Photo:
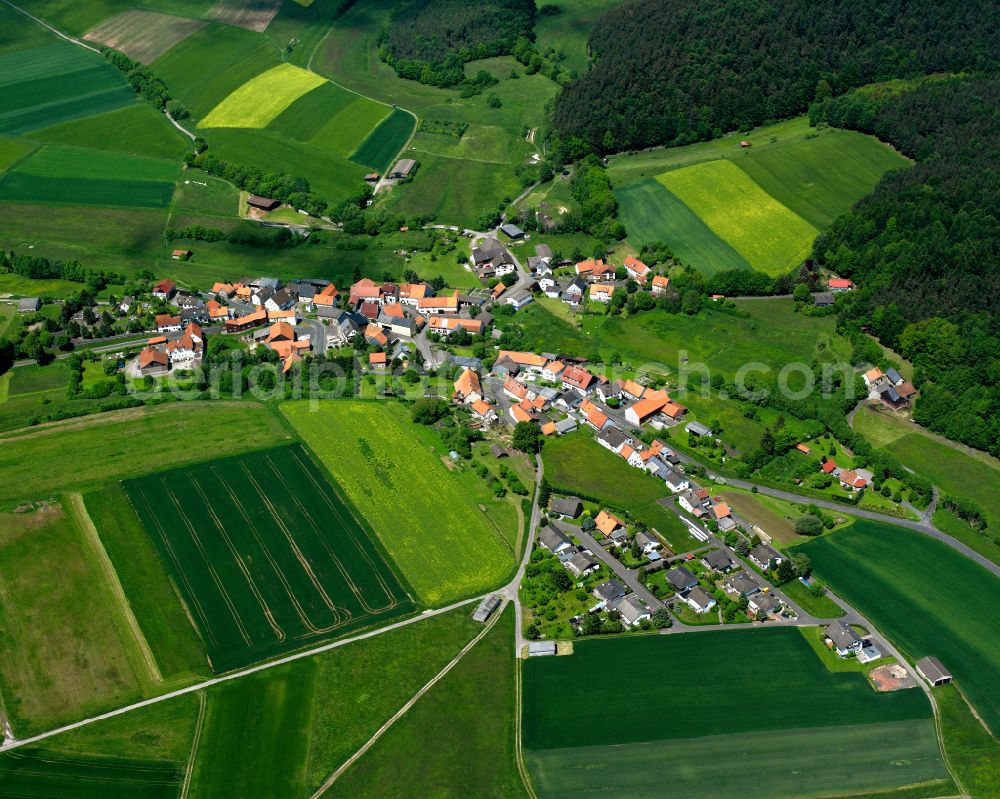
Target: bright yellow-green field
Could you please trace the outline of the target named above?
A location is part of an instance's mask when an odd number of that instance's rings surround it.
[[[772,275],[783,274],[796,266],[809,254],[813,240],[818,232],[816,228],[769,195],[742,170],[729,160],[715,160],[659,175],[655,178],[700,217],[716,234],[730,245],[756,269]]]
[[[222,100],[200,123],[200,127],[264,128],[298,98],[325,82],[324,78],[310,71],[284,63],[263,72],[242,85]]]

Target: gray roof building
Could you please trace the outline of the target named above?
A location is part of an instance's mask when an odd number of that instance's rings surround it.
[[[576,552],[565,565],[571,570],[578,575],[584,575],[596,570],[600,566],[599,562],[583,552]]]
[[[571,418],[566,418],[556,423],[556,432],[561,435],[574,430],[577,429],[577,422]]]
[[[630,595],[617,600],[609,604],[609,609],[614,610],[620,613],[623,622],[628,626],[635,624],[645,618],[650,618],[651,614],[649,609],[643,602],[633,595]]]
[[[499,596],[495,594],[490,594],[481,601],[473,615],[472,619],[478,622],[485,623],[493,613],[499,607],[501,600]]]
[[[399,159],[389,173],[390,178],[398,179],[407,177],[416,166],[416,161],[412,159]]]
[[[582,513],[583,507],[582,503],[577,497],[567,497],[563,498],[553,499],[550,503],[551,510],[555,513],[572,518],[576,518]]]
[[[570,539],[552,526],[548,525],[543,528],[539,534],[539,543],[544,547],[555,553],[572,546]]]
[[[814,306],[819,307],[827,307],[835,304],[835,297],[833,293],[829,292],[821,292],[813,295]]]
[[[688,432],[698,436],[705,436],[711,434],[711,429],[700,422],[692,421],[685,426],[685,430]]]
[[[933,686],[937,686],[946,684],[952,682],[952,675],[943,665],[940,660],[933,656],[927,656],[919,661],[915,664],[917,671]]]
[[[600,599],[607,603],[610,603],[625,596],[627,592],[626,587],[616,580],[612,579],[597,585],[594,589],[594,594]]]
[[[36,297],[21,298],[18,303],[18,311],[21,313],[34,313],[41,307],[40,299]]]
[[[529,657],[542,656],[555,656],[557,653],[557,644],[553,641],[533,641],[528,643],[528,653]]]
[[[767,593],[759,593],[754,595],[750,602],[756,616],[766,616],[776,611],[781,607],[781,603],[773,594]]]
[[[629,439],[621,429],[612,425],[599,432],[597,436],[598,441],[611,449],[616,451],[629,442]]]
[[[747,572],[743,570],[731,576],[725,581],[724,586],[727,591],[742,596],[749,596],[761,590],[756,580]]]
[[[708,553],[702,558],[702,562],[708,567],[719,572],[724,572],[733,568],[736,564],[728,553],[724,549],[719,549]]]
[[[500,226],[500,229],[504,234],[513,239],[519,239],[524,237],[524,231],[517,226],[511,223],[507,223]]]
[[[685,567],[681,566],[672,569],[668,571],[666,576],[668,581],[675,590],[682,591],[695,587],[698,583],[697,577]]]
[[[690,592],[686,598],[689,604],[693,606],[700,612],[706,611],[715,604],[715,599],[708,594],[701,586],[695,586]]]
[[[762,569],[766,569],[770,568],[772,563],[776,562],[780,563],[782,559],[780,553],[768,544],[761,543],[754,547],[749,554],[749,558]]]
[[[838,652],[848,651],[854,649],[860,648],[862,639],[850,626],[845,624],[841,621],[835,621],[826,628],[825,634],[834,645]]]

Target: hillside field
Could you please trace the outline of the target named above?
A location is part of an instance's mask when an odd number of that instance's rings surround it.
[[[412,115],[395,108],[360,144],[350,156],[351,160],[384,171],[392,165],[392,161],[406,142],[415,125]]]
[[[658,176],[657,180],[695,213],[721,238],[730,245],[756,269],[772,275],[783,274],[799,264],[808,254],[818,230],[765,192],[745,173],[729,161],[721,160],[691,166]]]
[[[575,641],[573,656],[530,659],[524,663],[523,735],[527,765],[543,799],[601,792],[637,796],[654,795],[656,785],[671,784],[671,795],[682,797],[712,796],[772,799],[883,790],[948,777],[938,749],[930,704],[919,689],[889,694],[876,693],[861,674],[828,672],[796,629],[780,628],[768,630],[703,632],[696,635],[651,636]],[[669,674],[670,690],[624,692],[592,681],[622,663],[643,674]],[[796,680],[760,679],[759,667],[775,663]],[[578,711],[581,701],[589,708],[583,719]],[[708,690],[714,699],[703,702]]]
[[[179,172],[179,164],[165,160],[102,152],[55,144],[43,146],[0,178],[0,201],[154,208],[163,208],[169,204]]]
[[[139,9],[130,9],[103,22],[89,31],[83,38],[122,52],[140,63],[149,64],[172,47],[205,25],[204,21]]]
[[[90,150],[104,150],[178,161],[186,150],[186,140],[168,121],[165,116],[146,103],[129,106],[92,117],[67,122],[32,132],[31,140],[51,144],[69,145]]]
[[[224,460],[212,461],[125,482],[125,492],[149,532],[193,616],[215,670],[223,671],[261,658],[404,614],[413,607],[390,569],[368,539],[366,533],[302,447],[294,445]]]
[[[41,128],[127,106],[137,102],[134,90],[125,83],[118,71],[98,55],[67,43],[56,43],[14,53],[0,57],[0,133],[17,135]]]
[[[226,97],[208,114],[201,120],[200,127],[261,128],[265,127],[295,101],[324,82],[323,78],[306,70],[283,63],[255,76]]]
[[[970,608],[991,607],[1000,600],[1000,580],[950,547],[925,535],[878,522],[858,519],[848,528],[797,547],[811,557],[815,571],[838,594],[864,614],[914,660],[934,654],[952,671],[969,701],[991,730],[1000,730],[1000,621],[995,614],[970,612]]]
[[[311,410],[307,401],[282,404],[282,412],[328,468],[354,506],[362,513],[424,605],[437,605],[490,589],[504,581],[514,566],[514,555],[500,527],[515,524],[506,501],[494,503],[495,509],[480,508],[485,484],[469,471],[454,475],[442,461],[443,451],[432,452],[403,406],[382,402],[337,401],[324,403],[319,409]]]

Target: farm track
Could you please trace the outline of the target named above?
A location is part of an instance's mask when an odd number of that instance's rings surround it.
[[[33,15],[24,9],[7,0],[1,0],[7,5],[16,11],[27,17],[64,40],[100,55],[100,50],[80,40],[63,33],[43,20]]]

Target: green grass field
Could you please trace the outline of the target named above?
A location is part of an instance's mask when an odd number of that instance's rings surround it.
[[[299,98],[326,81],[319,75],[289,64],[283,63],[255,76],[228,95],[208,114],[201,120],[200,127],[263,128]]]
[[[796,629],[778,628],[768,630],[716,631],[680,636],[651,636],[575,641],[573,656],[531,659],[524,663],[523,736],[526,760],[536,788],[544,799],[599,793],[650,797],[665,783],[681,797],[712,796],[775,799],[872,791],[945,778],[929,702],[919,689],[889,694],[876,693],[861,674],[829,672]],[[669,675],[669,690],[623,691],[593,680],[626,662],[636,673]],[[781,678],[773,668],[795,679]]]
[[[990,797],[1000,795],[1000,745],[987,731],[974,715],[963,697],[958,684],[952,684],[934,689],[935,699],[940,713],[943,743],[949,762],[969,795],[973,797]]]
[[[109,756],[84,758],[74,755],[65,755],[45,749],[34,749],[19,750],[0,756],[0,797],[15,799],[50,799],[54,797],[98,797],[110,799],[174,799],[178,794],[184,773],[175,763]]]
[[[451,473],[442,461],[443,451],[434,452],[411,421],[404,406],[382,402],[329,401],[313,412],[306,401],[283,404],[282,411],[329,469],[355,507],[367,518],[379,539],[424,604],[437,605],[500,585],[514,566],[514,555],[501,530],[511,527],[510,503],[496,503],[497,510],[480,510],[476,500],[483,496],[482,481],[471,472]],[[502,507],[507,509],[503,517],[498,516]]]
[[[412,115],[395,108],[361,143],[350,156],[351,160],[382,171],[388,168],[397,154],[406,142],[415,125]]]
[[[175,192],[171,206],[171,220],[176,215],[203,215],[235,218],[239,210],[240,192],[229,183],[221,179],[204,174],[194,174],[180,181]]]
[[[662,482],[630,466],[619,456],[599,445],[593,437],[590,429],[586,428],[555,438],[548,439],[542,452],[546,479],[555,488],[599,498],[615,507],[624,509],[659,532],[676,552],[683,552],[694,547],[695,541],[674,513],[656,503],[670,494]]]
[[[125,482],[125,492],[146,527],[194,619],[215,671],[225,670],[404,614],[412,608],[401,586],[361,526],[304,449],[292,446],[186,467]]]
[[[860,519],[842,531],[797,547],[810,556],[816,573],[831,585],[835,592],[856,607],[913,659],[935,654],[951,670],[981,718],[994,730],[1000,729],[1000,662],[995,655],[1000,647],[1000,621],[993,614],[973,612],[976,607],[989,607],[1000,598],[1000,580],[946,545],[921,534],[889,525]]]
[[[11,372],[10,384],[8,393],[11,397],[23,394],[31,394],[62,389],[66,389],[69,374],[66,363],[55,361],[49,365],[41,366],[34,364],[18,367]]]
[[[564,57],[559,64],[566,70],[575,71],[580,75],[586,72],[589,62],[587,51],[587,40],[593,27],[604,12],[621,4],[621,0],[574,0],[574,2],[560,5],[558,14],[540,15],[535,19],[536,47],[544,53],[550,46]]]
[[[70,500],[25,512],[0,514],[0,569],[4,573],[3,590],[0,594],[0,677],[6,714],[19,738],[140,698],[152,685],[152,677],[144,667],[136,641],[130,634],[122,609],[103,573],[98,554],[87,536],[76,501]]]
[[[268,130],[303,142],[310,142],[344,109],[358,99],[358,95],[328,81],[324,81],[294,101],[268,124]]]
[[[173,95],[183,102],[196,120],[202,119],[226,97],[253,78],[280,63],[278,48],[267,38],[238,27],[215,24],[209,24],[187,37],[153,62],[152,69],[170,88]]]
[[[172,47],[205,25],[204,21],[139,9],[132,9],[106,20],[92,29],[84,36],[85,40],[95,42],[123,52],[131,58],[144,64],[149,64]]]
[[[389,107],[362,97],[356,97],[345,107],[329,118],[325,125],[312,137],[311,142],[317,146],[343,156],[348,157],[381,122],[390,115]]]
[[[875,446],[886,449],[910,468],[932,481],[944,493],[970,500],[982,509],[987,519],[991,534],[1000,530],[1000,463],[985,453],[949,446],[921,428],[887,414],[864,408],[854,417],[854,428]],[[971,545],[980,536],[970,529],[962,540]]]
[[[170,201],[179,169],[177,163],[164,160],[89,150],[61,145],[45,145],[0,178],[0,201],[147,207],[151,208],[166,207]]]
[[[502,797],[512,799],[527,796],[517,768],[515,757],[515,670],[518,666],[509,649],[514,629],[513,611],[509,608],[493,629],[472,650],[331,787],[325,796],[355,799],[407,799],[411,797]]]
[[[693,211],[656,179],[649,178],[616,189],[616,196],[620,205],[621,216],[630,240],[635,245],[661,240],[667,242],[676,256],[684,262],[693,266],[706,274],[733,269],[751,269],[750,262],[718,235]]]
[[[33,149],[33,145],[23,140],[5,136],[0,136],[0,175],[10,167],[28,155]]]
[[[288,441],[290,436],[280,421],[265,407],[249,402],[185,402],[102,414],[0,435],[0,472],[6,477],[0,485],[0,508],[21,501],[47,497],[54,493],[100,485],[109,480],[135,476],[175,465],[257,449]],[[215,433],[221,426],[244,431],[240,436],[217,437]],[[212,440],[212,447],[207,452],[198,444]],[[102,453],[100,458],[92,457],[95,451]]]
[[[84,495],[86,509],[95,526],[156,662],[160,674],[166,682],[191,675],[207,676],[209,672],[204,646],[193,628],[164,568],[156,549],[144,526],[129,503],[120,483],[112,483]]]
[[[118,72],[98,55],[66,43],[58,43],[0,57],[0,132],[15,135],[123,107],[136,103],[134,90],[125,84]]]
[[[165,159],[178,160],[186,149],[186,139],[159,113],[147,103],[133,105],[96,116],[69,122],[32,132],[31,139],[50,144],[72,145],[92,150],[104,150]]]
[[[765,192],[744,172],[729,161],[721,160],[695,165],[661,175],[655,178],[694,212],[721,238],[730,245],[756,269],[773,275],[782,274],[797,266],[809,252],[817,229]]]
[[[86,4],[81,4],[72,0],[25,0],[22,7],[63,31],[80,36],[101,22],[134,6],[130,0],[92,0]],[[202,17],[214,4],[216,0],[156,0],[148,5],[158,11],[196,18]]]
[[[19,12],[12,7],[5,4],[0,4],[0,56],[48,45],[53,43],[53,39],[48,31]]]

